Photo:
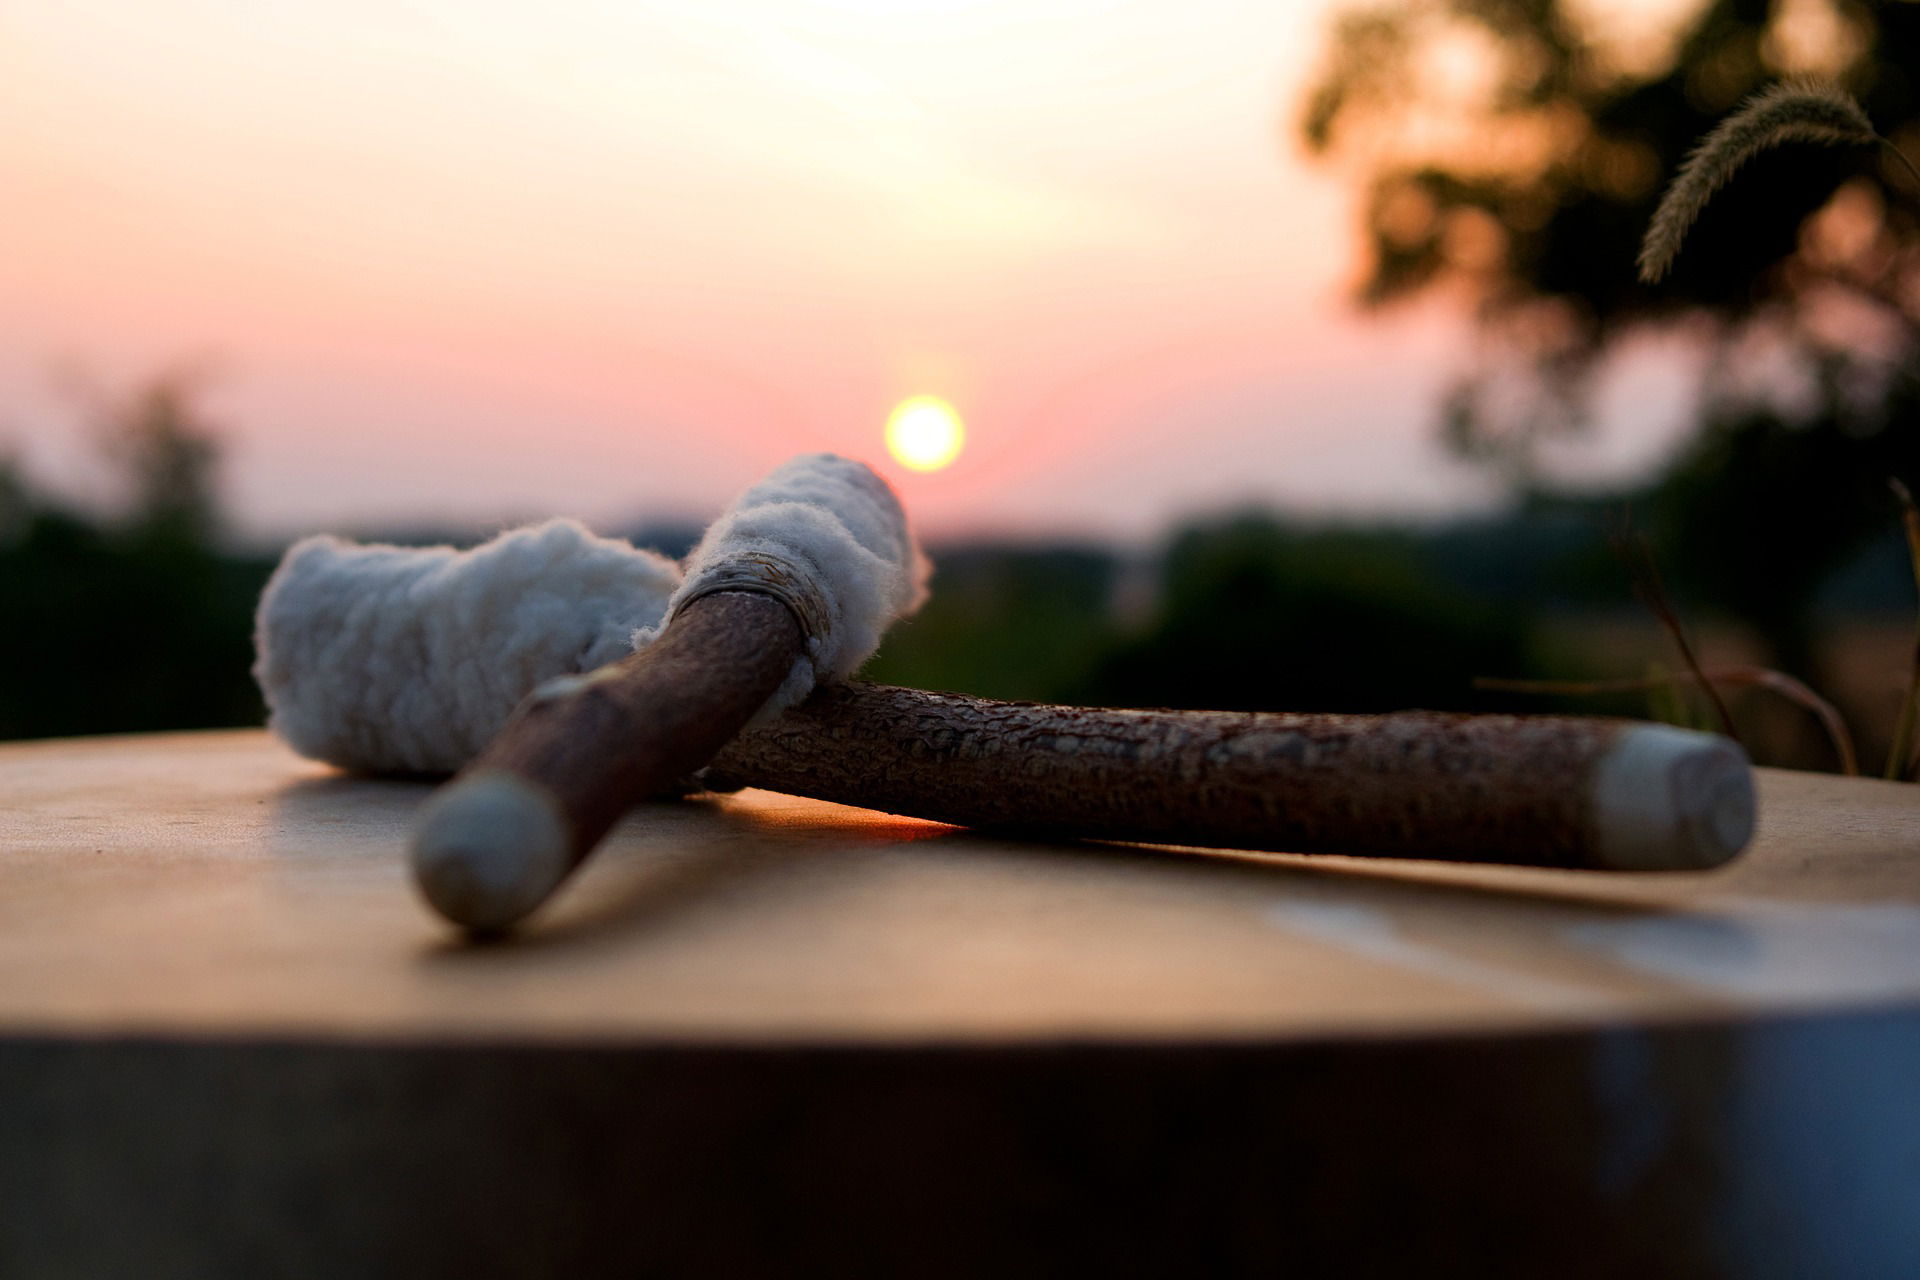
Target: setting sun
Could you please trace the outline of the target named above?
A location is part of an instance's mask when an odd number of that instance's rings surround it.
[[[951,404],[935,396],[919,395],[908,398],[895,407],[887,422],[885,436],[887,448],[894,458],[903,465],[916,471],[934,471],[946,467],[958,456],[964,445],[965,433],[960,417]]]

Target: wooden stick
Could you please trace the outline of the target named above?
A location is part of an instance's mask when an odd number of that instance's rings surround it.
[[[1039,834],[1204,846],[1641,871],[1709,868],[1732,858],[1751,837],[1756,803],[1745,752],[1726,738],[1659,725],[1588,718],[1452,715],[1418,712],[1368,716],[1093,709],[1004,702],[871,685],[827,687],[770,724],[742,733],[717,755],[707,775],[718,785],[747,785],[961,825],[1011,828]]]
[[[1589,718],[1450,715],[1420,712],[1367,716],[1097,709],[1023,704],[857,683],[826,688],[766,726],[738,732],[786,676],[804,641],[791,610],[773,597],[729,590],[688,604],[653,645],[600,671],[554,682],[533,694],[492,746],[427,806],[417,835],[413,867],[424,895],[445,917],[475,932],[505,929],[541,904],[636,800],[674,790],[711,759],[705,780],[716,786],[754,786],[921,818],[1046,835],[1222,847],[1635,871],[1710,869],[1734,856],[1752,836],[1755,800],[1746,755],[1729,739],[1665,726]]]
[[[414,878],[430,904],[449,920],[477,933],[505,929],[543,902],[635,801],[665,791],[697,770],[761,708],[789,675],[804,646],[804,634],[791,607],[770,594],[725,589],[690,601],[676,613],[657,640],[629,657],[585,675],[556,679],[532,693],[491,745],[428,803],[417,829],[413,852]]]

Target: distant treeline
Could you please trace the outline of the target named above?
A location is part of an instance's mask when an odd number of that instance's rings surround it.
[[[975,543],[934,547],[934,597],[920,614],[897,629],[864,674],[873,679],[1003,697],[1126,705],[1334,710],[1550,708],[1474,690],[1476,675],[1563,678],[1642,673],[1586,646],[1565,646],[1566,618],[1614,613],[1645,619],[1615,544],[1620,513],[1608,504],[1559,501],[1432,527],[1306,525],[1258,511],[1194,521],[1145,554],[1091,544]],[[0,463],[0,739],[260,723],[264,712],[250,676],[252,610],[275,557],[234,551],[223,537],[215,480],[217,452],[182,388],[161,384],[122,406],[106,436],[130,497],[115,515],[88,514],[37,489],[15,464]],[[1830,609],[1911,611],[1913,590],[1897,531],[1829,580],[1823,602]],[[626,531],[639,543],[682,555],[699,531],[692,525],[654,524]],[[1644,697],[1576,709],[1645,712]],[[1698,618],[1681,577],[1682,611]],[[436,541],[429,531],[388,540]]]
[[[1188,526],[1150,556],[1124,555],[1102,545],[936,544],[933,598],[920,614],[896,630],[866,673],[870,678],[1005,697],[1151,705],[1371,710],[1413,705],[1447,708],[1486,705],[1469,687],[1475,674],[1566,673],[1536,651],[1532,618],[1538,607],[1621,604],[1624,589],[1587,566],[1593,542],[1556,520],[1484,522],[1423,532],[1297,529],[1267,517],[1248,515]],[[9,675],[0,685],[0,738],[257,724],[264,713],[250,675],[252,610],[275,557],[229,550],[192,503],[144,501],[123,518],[91,516],[34,489],[16,468],[0,466],[0,659]],[[657,525],[634,533],[643,544],[683,553],[692,530]],[[443,541],[417,530],[393,540]],[[1577,586],[1585,572],[1596,579],[1587,595]]]
[[[1576,657],[1548,651],[1537,624],[1544,610],[1618,608],[1631,602],[1617,569],[1607,578],[1602,535],[1564,519],[1517,516],[1423,529],[1302,526],[1259,512],[1190,523],[1148,554],[1126,556],[1097,545],[1052,548],[1013,544],[935,547],[934,595],[920,614],[899,627],[864,674],[878,680],[1010,698],[1151,706],[1300,710],[1487,709],[1511,703],[1472,689],[1475,675],[1567,675]]]

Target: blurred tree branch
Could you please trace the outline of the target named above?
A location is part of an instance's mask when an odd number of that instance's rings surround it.
[[[1666,181],[1720,119],[1769,82],[1792,75],[1821,75],[1857,95],[1876,129],[1911,153],[1920,150],[1920,5],[1879,0],[1700,0],[1651,25],[1646,11],[1561,0],[1386,0],[1342,13],[1299,123],[1308,150],[1351,173],[1360,189],[1366,261],[1357,300],[1370,309],[1439,293],[1465,300],[1483,348],[1442,404],[1445,437],[1458,452],[1504,471],[1518,489],[1551,496],[1564,481],[1542,473],[1540,445],[1582,430],[1605,358],[1642,333],[1681,339],[1697,352],[1699,427],[1637,498],[1680,581],[1698,596],[1751,622],[1768,643],[1775,666],[1817,678],[1808,611],[1819,586],[1848,554],[1891,524],[1884,477],[1920,477],[1920,219],[1893,161],[1877,147],[1786,146],[1750,160],[1702,214],[1671,276],[1651,288],[1636,277],[1635,255]]]
[[[1904,332],[1900,350],[1869,352],[1815,331],[1799,330],[1797,359],[1835,356],[1886,372],[1909,351],[1920,305],[1920,244],[1911,200],[1894,194],[1870,146],[1837,152],[1805,145],[1756,159],[1705,217],[1693,248],[1667,285],[1645,288],[1631,268],[1663,186],[1698,140],[1743,99],[1779,76],[1822,71],[1858,93],[1880,130],[1895,139],[1920,137],[1920,107],[1909,71],[1920,54],[1920,16],[1911,4],[1713,0],[1681,10],[1665,38],[1609,36],[1602,7],[1551,0],[1392,0],[1342,14],[1300,123],[1309,150],[1352,171],[1364,194],[1365,271],[1359,299],[1377,307],[1445,288],[1467,296],[1488,346],[1489,364],[1465,377],[1454,400],[1456,441],[1474,451],[1526,454],[1541,433],[1577,427],[1593,363],[1628,334],[1651,327],[1679,330],[1709,345],[1732,348],[1749,326],[1820,305],[1821,291],[1839,284]],[[1712,399],[1742,399],[1736,366],[1706,361]],[[1503,397],[1495,383],[1530,378],[1537,394]]]

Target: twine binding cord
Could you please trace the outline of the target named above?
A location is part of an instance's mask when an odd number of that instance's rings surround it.
[[[807,636],[807,652],[752,722],[758,726],[805,698],[820,682],[846,679],[873,654],[889,624],[913,612],[925,599],[929,566],[909,528],[900,501],[883,479],[866,465],[823,453],[796,457],[747,490],[709,530],[688,558],[685,580],[669,600],[659,622],[634,633],[635,649],[654,639],[665,621],[694,600],[724,590],[753,590],[776,596],[789,606]]]
[[[654,552],[595,535],[573,520],[556,520],[509,531],[471,550],[358,545],[328,536],[304,539],[290,548],[264,591],[256,621],[256,678],[269,705],[269,727],[299,753],[357,772],[449,773],[490,743],[521,699],[549,679],[591,671],[651,642],[673,612],[717,591],[751,590],[776,596],[791,608],[807,635],[807,653],[755,719],[764,722],[808,695],[819,681],[845,678],[872,654],[887,626],[923,601],[928,568],[891,487],[866,465],[824,453],[795,457],[748,490],[711,528],[682,568]]]

